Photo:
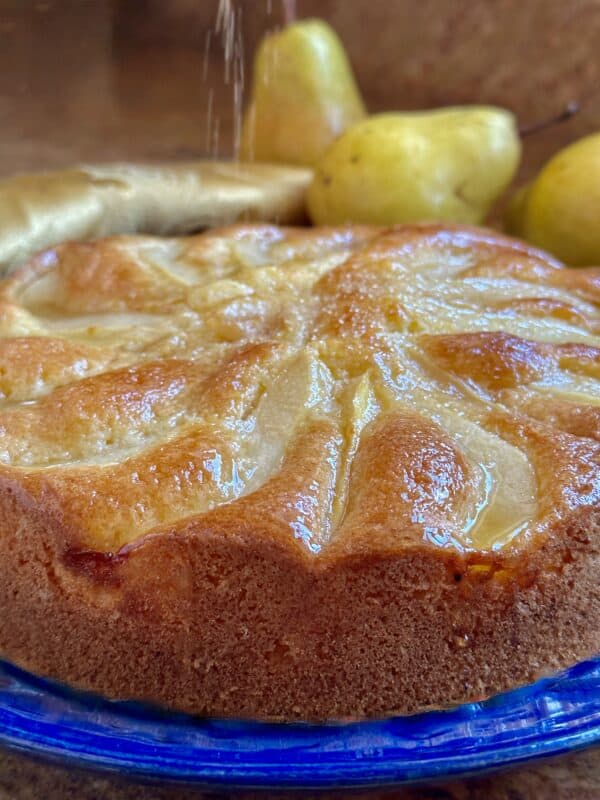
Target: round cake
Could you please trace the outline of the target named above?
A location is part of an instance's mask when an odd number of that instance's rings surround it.
[[[478,699],[533,679],[600,652],[599,530],[600,526],[600,268],[569,269],[528,246],[486,230],[420,224],[393,228],[290,229],[244,224],[183,238],[128,236],[60,245],[37,256],[0,285],[0,655],[29,670],[116,698],[136,698],[203,715],[283,719],[338,719],[406,713]]]

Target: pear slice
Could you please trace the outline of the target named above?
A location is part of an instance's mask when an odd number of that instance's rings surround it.
[[[254,463],[254,473],[246,488],[246,494],[259,487],[277,470],[283,459],[289,443],[302,424],[311,417],[332,413],[333,378],[328,368],[316,355],[313,350],[307,348],[288,361],[264,386],[264,391],[253,415],[246,420],[250,433],[245,457]]]
[[[443,412],[442,419],[444,425],[480,476],[478,497],[465,522],[462,532],[456,537],[466,549],[480,551],[501,549],[517,536],[535,516],[537,490],[534,470],[525,453],[496,435],[485,430],[478,425],[450,412]]]
[[[371,378],[367,371],[348,386],[346,394],[346,402],[342,404],[342,427],[344,439],[344,443],[333,506],[333,516],[334,524],[342,519],[347,500],[347,492],[349,485],[349,477],[353,460],[357,450],[362,432],[366,426],[378,416],[380,409],[380,405],[376,396]]]

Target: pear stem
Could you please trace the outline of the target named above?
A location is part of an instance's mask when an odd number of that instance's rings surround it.
[[[553,126],[564,122],[570,119],[580,111],[580,104],[575,101],[570,101],[560,113],[548,119],[543,120],[528,126],[519,128],[519,133],[522,138],[539,132]]]

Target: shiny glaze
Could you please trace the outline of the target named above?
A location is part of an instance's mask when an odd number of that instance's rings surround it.
[[[597,505],[600,495],[597,433],[600,395],[600,318],[595,273],[569,271],[537,252],[486,231],[418,226],[393,229],[286,230],[267,226],[242,226],[178,240],[122,236],[90,244],[66,244],[34,260],[0,287],[0,469],[77,532],[69,560],[89,563],[75,552],[112,553],[144,536],[194,523],[199,531],[251,527],[307,556],[424,546],[464,553],[502,550],[544,530],[570,506]],[[548,485],[546,457],[565,464]]]

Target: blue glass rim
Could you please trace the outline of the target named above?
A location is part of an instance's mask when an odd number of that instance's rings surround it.
[[[600,658],[576,665],[565,672],[483,702],[411,716],[359,722],[323,724],[283,724],[195,718],[138,704],[109,701],[30,675],[0,660],[0,746],[67,766],[110,772],[143,780],[193,785],[204,788],[279,789],[375,788],[449,778],[512,766],[537,758],[553,756],[600,742]]]

